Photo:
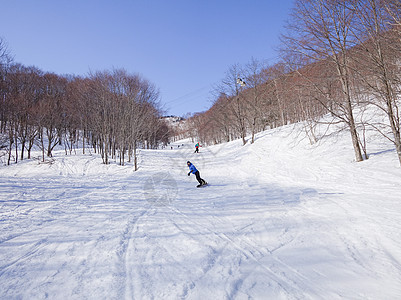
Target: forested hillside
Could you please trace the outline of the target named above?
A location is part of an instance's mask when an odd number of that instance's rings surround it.
[[[317,141],[315,127],[318,119],[327,113],[332,116],[331,124],[342,123],[341,130],[348,130],[356,161],[361,161],[369,157],[365,132],[368,128],[376,130],[386,139],[392,140],[401,164],[400,114],[401,94],[401,44],[400,1],[329,1],[323,0],[313,1],[301,0],[295,2],[295,6],[287,27],[287,32],[282,35],[282,43],[280,51],[281,62],[271,65],[252,59],[246,66],[235,64],[229,68],[224,79],[216,86],[214,103],[208,111],[196,115],[191,118],[188,130],[192,136],[197,137],[204,143],[211,144],[219,143],[241,138],[244,144],[249,141],[244,137],[251,135],[250,142],[253,143],[255,133],[271,128],[305,120],[305,132],[312,144]],[[363,112],[371,106],[377,107],[377,111],[385,116],[382,122],[372,122]]]
[[[160,143],[168,141],[168,129],[166,124],[160,119],[161,113],[157,88],[151,83],[138,75],[129,74],[124,70],[118,70],[98,72],[84,78],[80,77],[64,76],[44,72],[35,67],[28,67],[18,64],[12,64],[3,69],[3,74],[1,82],[1,89],[2,101],[0,111],[0,122],[1,146],[7,153],[6,158],[7,164],[30,157],[32,148],[37,145],[42,151],[42,161],[47,157],[51,157],[53,149],[58,145],[64,145],[66,154],[74,153],[80,142],[84,153],[86,147],[90,147],[101,154],[104,163],[109,164],[109,157],[118,160],[120,164],[124,165],[125,160],[134,160],[136,169],[136,152],[138,148],[156,148]]]
[[[186,121],[186,126],[169,128],[161,118],[162,112],[158,90],[151,82],[135,74],[129,74],[123,70],[103,71],[91,73],[86,77],[64,76],[44,72],[35,67],[27,67],[13,62],[4,42],[0,40],[0,90],[1,95],[0,119],[1,147],[5,152],[7,165],[30,156],[31,148],[36,145],[42,149],[42,160],[51,156],[55,145],[64,144],[67,153],[72,153],[80,141],[84,148],[90,146],[102,155],[103,163],[107,164],[110,157],[123,165],[126,160],[134,159],[136,168],[136,149],[141,148],[155,148],[177,138],[188,137],[209,145],[240,139],[244,145],[249,142],[253,143],[257,132],[305,120],[304,132],[313,145],[319,138],[315,131],[317,122],[323,115],[331,115],[330,124],[342,124],[338,130],[348,130],[355,160],[362,161],[369,158],[369,142],[365,138],[366,130],[374,130],[393,143],[398,159],[401,165],[401,118],[400,114],[401,96],[401,6],[399,1],[389,0],[383,1],[371,0],[357,1],[297,0],[295,4],[286,29],[281,38],[280,60],[272,65],[252,58],[247,65],[235,64],[228,68],[224,78],[214,87],[214,103],[207,111],[195,114]],[[373,108],[383,117],[373,122],[365,112]]]

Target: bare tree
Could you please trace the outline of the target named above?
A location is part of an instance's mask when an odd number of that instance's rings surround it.
[[[6,101],[7,94],[9,89],[7,81],[7,75],[12,59],[6,44],[4,40],[0,36],[0,104],[1,102],[0,109],[0,133],[5,132],[5,128],[7,123],[7,109],[8,107]]]
[[[287,75],[290,70],[287,70],[284,63],[279,63],[272,66],[265,70],[269,79],[268,83],[268,91],[267,98],[269,110],[269,114],[267,118],[271,127],[275,127],[284,125],[288,124],[291,120],[289,118],[289,112],[288,108],[291,102],[293,102],[293,94],[291,88],[289,88],[290,84],[288,79],[292,77]]]
[[[246,136],[247,132],[246,121],[246,105],[243,92],[246,86],[246,84],[243,71],[238,64],[231,66],[227,72],[225,77],[217,88],[217,93],[227,95],[230,100],[230,102],[226,109],[229,109],[233,117],[233,126],[236,130],[235,129],[236,133],[242,140],[244,146],[246,143]]]
[[[217,127],[217,131],[212,139],[214,143],[224,142],[228,142],[231,140],[232,132],[232,128],[233,118],[231,114],[229,109],[227,109],[231,100],[227,96],[226,94],[220,94],[211,109],[211,113],[208,121],[211,122],[213,127]]]
[[[331,100],[336,102],[335,110],[331,111],[339,117],[339,119],[346,124],[350,132],[356,161],[362,161],[363,159],[359,142],[357,128],[354,117],[354,105],[351,94],[352,84],[351,78],[352,74],[350,67],[349,49],[356,45],[356,40],[350,33],[350,29],[356,20],[355,11],[349,7],[349,0],[296,0],[295,7],[292,16],[292,21],[289,25],[289,35],[282,37],[285,45],[284,52],[288,53],[301,58],[299,61],[309,64],[314,62],[325,61],[328,67],[333,68],[336,72],[335,78],[338,82],[341,93]],[[299,66],[293,70],[298,70],[303,66]]]
[[[401,30],[401,3],[400,1],[392,0],[388,0],[390,1],[385,1],[385,6],[387,11],[391,17],[391,19],[392,19],[390,23],[395,29],[396,30],[400,32]]]
[[[268,73],[263,71],[266,67],[263,63],[253,58],[245,67],[244,72],[247,90],[245,94],[244,100],[246,101],[246,118],[252,134],[251,139],[251,143],[254,143],[255,137],[256,132],[263,126],[263,120],[264,116],[263,112],[265,108],[265,104],[267,96],[268,86],[266,83],[269,80]]]
[[[394,7],[394,1],[384,0],[365,0],[363,1],[353,1],[352,6],[358,19],[358,23],[352,28],[352,33],[358,41],[358,46],[353,50],[354,67],[359,76],[360,81],[365,87],[364,92],[372,97],[367,97],[370,103],[376,106],[387,115],[389,127],[391,128],[391,135],[387,134],[386,130],[383,130],[379,124],[370,124],[379,131],[394,144],[401,165],[401,129],[400,118],[401,76],[399,70],[399,64],[401,57],[401,31],[397,30],[392,23],[395,16],[399,16],[400,10]]]

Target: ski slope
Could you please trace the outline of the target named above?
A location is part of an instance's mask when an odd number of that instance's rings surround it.
[[[182,141],[165,150],[142,150],[139,159],[140,171],[133,172],[132,164],[122,167],[115,164],[103,165],[98,154],[64,156],[64,151],[58,151],[50,163],[41,163],[37,160],[26,160],[11,166],[0,166],[0,299],[401,299],[401,172],[393,147],[372,135],[370,142],[371,159],[360,163],[354,163],[350,140],[346,132],[323,139],[319,144],[311,146],[306,139],[301,139],[296,128],[289,126],[259,134],[255,143],[242,146],[240,141],[202,148],[198,154],[193,153],[193,143]],[[210,185],[203,188],[196,188],[195,176],[188,177],[187,159],[192,161]]]

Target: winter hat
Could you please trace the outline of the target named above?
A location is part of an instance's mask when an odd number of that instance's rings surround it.
[[[187,161],[187,164],[191,164],[191,162],[189,161]]]

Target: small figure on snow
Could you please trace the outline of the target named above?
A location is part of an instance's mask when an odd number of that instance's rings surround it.
[[[200,184],[196,187],[200,187],[207,184],[207,182],[203,179],[200,177],[200,173],[193,164],[189,161],[187,161],[187,164],[190,170],[190,172],[188,174],[189,177],[191,173],[195,174],[196,178],[199,183]]]
[[[193,153],[199,153],[199,147],[201,147],[199,143],[199,141],[195,146],[195,152]]]

